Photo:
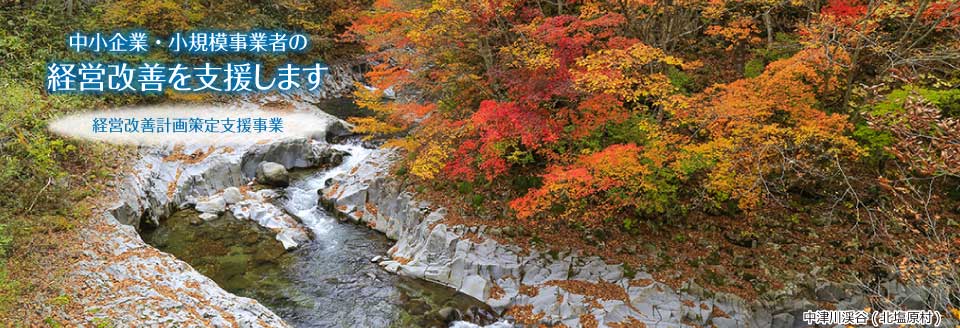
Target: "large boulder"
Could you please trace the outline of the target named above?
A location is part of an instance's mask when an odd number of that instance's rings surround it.
[[[316,159],[313,160],[321,165],[335,166],[340,165],[343,161],[344,157],[349,155],[349,153],[336,149],[331,148],[327,148],[316,152],[311,156]]]
[[[256,179],[258,183],[276,187],[285,187],[289,185],[289,175],[285,167],[280,164],[272,162],[262,162],[257,166],[256,175]]]
[[[330,147],[322,143],[315,143],[305,138],[292,138],[266,144],[255,146],[244,153],[241,160],[241,169],[244,175],[251,177],[256,176],[256,171],[260,164],[264,162],[271,162],[280,164],[287,168],[309,168],[323,165],[325,160],[324,151]]]
[[[204,213],[208,213],[217,214],[224,212],[226,208],[226,203],[223,197],[219,196],[214,196],[204,201],[200,201],[196,203],[195,209],[200,212]]]

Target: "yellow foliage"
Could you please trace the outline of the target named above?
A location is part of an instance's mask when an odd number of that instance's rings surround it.
[[[836,72],[825,74],[821,70],[828,66],[821,50],[806,50],[790,58],[771,63],[765,72],[759,76],[709,88],[701,93],[684,101],[692,106],[676,110],[678,118],[683,123],[698,126],[710,137],[707,142],[685,146],[686,157],[709,163],[708,178],[704,186],[714,194],[717,201],[736,199],[741,209],[751,209],[761,204],[767,188],[767,176],[780,174],[801,175],[806,171],[828,169],[811,164],[824,155],[834,158],[856,158],[861,151],[856,142],[846,135],[850,125],[845,115],[826,113],[817,108],[817,93],[834,87]],[[842,58],[842,54],[834,54],[834,58]]]
[[[137,28],[144,27],[155,33],[168,34],[173,32],[186,30],[205,17],[205,11],[201,2],[194,0],[182,1],[166,0],[152,1],[120,0],[105,3],[104,20],[114,26],[128,28]]]
[[[519,39],[512,45],[501,49],[501,53],[513,59],[508,63],[511,67],[520,68],[543,69],[553,69],[558,67],[559,63],[553,54],[553,50],[542,43],[534,42],[529,39]]]
[[[410,169],[411,173],[423,179],[434,179],[445,165],[450,155],[447,147],[436,144],[428,144],[424,150],[420,151],[411,164]]]
[[[708,27],[704,33],[707,35],[720,37],[729,44],[726,50],[733,50],[734,47],[747,44],[756,44],[761,42],[756,25],[752,18],[743,17],[732,21],[725,25],[713,25]]]
[[[382,146],[384,148],[395,148],[400,149],[409,153],[415,151],[421,144],[411,137],[410,136],[402,138],[397,138],[386,141]]]
[[[378,115],[388,115],[392,114],[392,109],[383,100],[383,91],[379,89],[370,89],[359,83],[355,83],[355,91],[353,92],[354,100],[357,106],[374,111]]]
[[[346,120],[354,125],[353,131],[357,133],[368,134],[367,139],[371,138],[375,135],[385,135],[394,134],[403,131],[407,125],[397,118],[396,104],[383,101],[383,91],[379,89],[370,89],[357,82],[356,89],[353,93],[355,103],[362,108],[368,109],[374,112],[373,117],[352,117]]]
[[[401,132],[403,128],[382,121],[372,117],[352,117],[347,119],[348,122],[354,125],[353,132],[372,135],[377,134],[391,134]]]
[[[668,55],[661,50],[641,43],[637,43],[626,49],[606,49],[598,51],[578,61],[578,66],[582,69],[575,72],[575,81],[578,87],[584,91],[592,93],[597,92],[615,95],[625,101],[637,101],[643,99],[651,99],[656,103],[660,103],[667,98],[674,89],[667,77],[661,73],[650,73],[650,66],[658,64],[682,66],[683,60]]]

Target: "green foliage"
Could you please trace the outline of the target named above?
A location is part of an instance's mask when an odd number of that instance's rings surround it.
[[[17,300],[18,295],[21,289],[21,284],[17,281],[9,278],[8,270],[6,267],[6,260],[1,260],[0,265],[0,288],[0,310],[9,308],[10,304]]]
[[[788,58],[796,54],[801,48],[797,37],[792,34],[782,33],[775,33],[774,42],[766,47],[756,49],[752,52],[756,55],[745,63],[743,74],[745,78],[753,78],[762,74],[766,64],[775,61]]]
[[[70,303],[71,301],[70,295],[62,294],[58,296],[53,298],[48,302],[51,304],[57,306],[64,306]]]
[[[0,263],[3,267],[0,273],[0,305],[8,304],[17,301],[34,283],[30,281],[18,281],[9,278],[8,271],[36,270],[19,266],[32,266],[34,261],[19,259],[15,267],[10,267],[4,256],[23,256],[31,251],[23,241],[32,240],[44,243],[51,242],[46,232],[68,231],[77,225],[77,218],[89,217],[88,208],[74,203],[91,188],[67,171],[67,167],[71,166],[98,172],[106,160],[99,158],[106,147],[88,144],[83,151],[77,142],[61,138],[46,131],[47,121],[55,116],[99,103],[83,96],[45,96],[39,92],[40,88],[25,82],[16,83],[0,79],[0,149],[0,228]],[[0,317],[4,314],[4,307],[0,306]]]
[[[7,225],[3,224],[0,224],[0,262],[6,259],[9,250],[12,243],[13,239],[8,229]]]
[[[144,28],[156,35],[169,35],[176,31],[186,30],[203,19],[207,12],[201,2],[196,0],[168,0],[146,1],[117,0],[104,2],[102,6],[104,25],[112,25],[116,28]]]
[[[95,327],[100,328],[104,328],[115,327],[115,325],[108,318],[98,317],[99,318],[94,318],[92,321]]]
[[[49,317],[44,319],[44,323],[50,327],[54,328],[58,328],[63,327],[63,325],[55,319]]]
[[[44,184],[51,179],[62,179],[65,174],[60,166],[61,159],[71,155],[78,148],[68,141],[46,134],[46,122],[56,113],[57,107],[73,103],[41,96],[34,89],[11,83],[1,83],[0,88],[0,107],[5,109],[0,115],[0,134],[3,138],[0,144],[0,162],[5,163],[0,175],[0,191],[11,195],[24,194],[17,191],[29,190],[37,184]],[[19,197],[0,199],[0,203],[6,207],[23,209],[29,205],[24,206]]]
[[[674,86],[678,90],[685,93],[693,92],[696,88],[695,82],[693,78],[688,74],[673,66],[668,66],[666,70],[666,75],[670,81],[670,84]]]
[[[486,196],[483,194],[478,194],[480,193],[470,196],[470,200],[471,204],[475,209],[482,209],[486,201]]]
[[[542,177],[538,176],[518,175],[511,178],[511,185],[515,191],[524,191],[528,190],[532,188],[539,188],[542,184]]]
[[[960,117],[960,89],[936,89],[915,85],[908,85],[892,91],[880,102],[874,105],[865,107],[864,114],[881,117],[895,113],[902,113],[904,109],[904,104],[908,97],[917,96],[922,97],[940,109],[942,114],[947,117]],[[884,149],[893,144],[896,140],[889,132],[876,130],[865,123],[859,123],[853,133],[854,137],[867,152],[866,162],[874,166],[894,157]]]
[[[457,189],[461,194],[468,195],[473,193],[474,192],[473,183],[467,181],[457,182]]]
[[[569,153],[571,154],[593,152],[599,151],[608,146],[616,144],[624,144],[631,143],[643,145],[649,141],[649,124],[652,120],[644,114],[634,114],[629,116],[626,120],[616,123],[608,123],[603,128],[594,130],[589,136],[568,144],[558,144],[555,150],[559,153]]]
[[[608,127],[606,132],[609,143],[604,145],[623,143],[629,143],[644,144],[648,142],[648,137],[650,132],[648,124],[643,124],[648,122],[651,120],[641,115],[633,115],[625,121],[619,124],[613,124]]]
[[[40,2],[29,5],[23,4],[0,7],[0,24],[9,25],[0,30],[0,63],[4,69],[0,71],[0,318],[7,318],[7,311],[38,283],[27,278],[14,280],[11,276],[30,277],[37,268],[32,247],[56,243],[48,233],[67,230],[76,225],[77,217],[89,217],[88,207],[72,203],[80,198],[75,197],[90,191],[87,181],[69,173],[68,168],[98,172],[105,161],[99,159],[103,146],[87,145],[82,148],[78,142],[61,138],[47,131],[47,122],[57,116],[79,110],[101,106],[107,102],[122,104],[138,101],[139,97],[65,95],[61,96],[46,95],[43,91],[46,62],[53,59],[74,61],[91,59],[90,54],[79,54],[69,51],[65,43],[65,32],[87,28],[85,24],[93,14],[87,11],[76,15],[63,15],[68,11],[64,2]],[[15,256],[17,261],[7,260]],[[27,245],[26,240],[34,241]]]
[[[627,263],[625,263],[622,265],[624,277],[628,278],[629,279],[634,279],[637,273],[637,269]]]
[[[771,45],[763,48],[759,48],[753,51],[765,62],[771,62],[788,58],[794,55],[802,48],[797,36],[786,33],[779,32],[775,34],[774,41]]]
[[[866,151],[868,156],[865,160],[873,164],[877,164],[884,160],[891,159],[892,155],[884,149],[894,143],[893,137],[887,132],[877,130],[870,127],[865,124],[858,124],[853,133],[854,137],[857,141]]]
[[[16,78],[28,81],[42,81],[45,71],[46,61],[55,58],[63,58],[66,54],[66,49],[64,32],[79,28],[80,24],[76,19],[55,14],[58,10],[62,12],[63,8],[59,8],[45,4],[40,4],[33,10],[20,10],[9,7],[0,8],[0,23],[7,23],[7,27],[0,29],[0,62],[4,68],[0,73],[0,78]]]
[[[960,117],[960,89],[955,88],[945,89],[935,89],[914,85],[908,85],[901,88],[894,90],[880,103],[868,109],[868,113],[875,115],[882,115],[893,112],[902,112],[904,103],[908,97],[915,95],[923,98],[939,108],[946,117]]]
[[[744,67],[744,77],[753,78],[759,76],[763,71],[765,67],[764,60],[760,58],[753,58],[746,63]]]

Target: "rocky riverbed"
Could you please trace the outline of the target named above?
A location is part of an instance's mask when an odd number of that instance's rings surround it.
[[[679,290],[655,281],[649,273],[628,271],[618,264],[610,264],[598,257],[581,254],[575,250],[557,253],[543,252],[502,243],[487,237],[501,233],[482,225],[470,227],[443,223],[446,209],[421,200],[390,175],[389,168],[396,159],[394,151],[381,149],[374,152],[348,172],[334,177],[332,183],[323,190],[323,204],[343,216],[382,232],[397,242],[390,250],[390,258],[379,263],[388,271],[445,285],[483,301],[497,311],[504,311],[507,319],[525,326],[562,325],[569,327],[676,327],[699,326],[728,327],[804,327],[802,315],[805,311],[829,308],[859,310],[872,306],[867,297],[871,292],[884,293],[894,307],[925,310],[925,300],[931,296],[925,291],[904,285],[894,279],[882,283],[878,291],[868,291],[854,285],[837,283],[807,275],[784,283],[784,287],[748,301],[731,294],[709,291],[689,281]]]
[[[276,162],[288,168],[319,166],[326,160],[324,143],[311,141],[304,138],[294,138],[259,144],[185,145],[171,145],[141,148],[139,160],[133,164],[130,174],[123,175],[116,183],[117,201],[108,210],[95,218],[84,230],[84,256],[78,259],[70,279],[79,282],[72,285],[71,295],[76,295],[85,317],[75,319],[74,325],[86,325],[92,322],[120,326],[257,327],[283,327],[288,326],[280,317],[256,300],[232,294],[185,262],[144,243],[137,231],[143,228],[158,227],[161,221],[182,209],[193,207],[228,188],[244,185],[254,176],[257,163],[267,161]],[[313,135],[323,136],[344,128],[338,119],[320,112],[313,113],[326,123],[316,127]],[[242,111],[247,106],[263,106],[263,103],[245,103],[237,108]],[[283,236],[282,229],[274,236]]]
[[[457,320],[491,323],[497,315],[485,304],[449,288],[421,280],[386,273],[370,260],[385,255],[391,243],[381,234],[360,225],[343,223],[317,208],[317,190],[322,188],[324,173],[352,155],[326,142],[327,137],[346,132],[345,122],[319,111],[301,97],[287,97],[239,106],[272,106],[285,101],[284,108],[313,113],[326,122],[311,133],[316,139],[294,138],[246,144],[174,145],[141,148],[140,159],[117,184],[119,200],[86,230],[85,257],[79,260],[73,277],[84,283],[74,286],[87,317],[77,318],[76,325],[93,322],[118,326],[265,327],[300,326],[304,327],[361,326],[444,327]],[[290,172],[285,184],[270,186],[253,185],[266,162]],[[358,151],[363,147],[349,146]]]
[[[467,326],[491,323],[503,315],[497,326],[538,325],[649,327],[709,326],[724,327],[790,327],[801,325],[800,314],[828,303],[839,308],[861,309],[869,304],[852,286],[817,281],[789,283],[772,297],[749,302],[732,295],[711,292],[690,283],[676,290],[641,272],[627,272],[620,265],[575,252],[548,253],[524,249],[487,238],[495,229],[444,224],[445,209],[420,200],[387,173],[395,155],[391,150],[370,150],[355,144],[328,144],[328,137],[346,134],[346,123],[315,108],[318,102],[295,95],[250,101],[243,106],[275,107],[312,113],[328,123],[317,126],[311,138],[294,138],[249,144],[175,145],[141,148],[141,158],[117,184],[119,200],[84,230],[86,252],[76,262],[74,291],[87,314],[73,324],[106,323],[118,326],[254,327],[317,326]],[[925,295],[892,281],[885,288],[894,300],[921,306]],[[341,223],[337,216],[355,223]]]
[[[295,171],[290,173],[289,187],[275,190],[264,189],[247,194],[273,194],[275,203],[296,215],[314,237],[291,248],[273,237],[279,235],[256,220],[234,216],[240,208],[229,210],[221,209],[214,219],[192,209],[180,210],[162,221],[158,227],[146,229],[141,233],[146,242],[188,263],[231,293],[258,300],[291,325],[297,327],[445,327],[458,320],[479,323],[492,323],[497,316],[488,306],[450,288],[408,277],[397,276],[383,271],[372,259],[385,256],[391,242],[382,235],[364,226],[340,222],[317,207],[317,194],[328,169]],[[253,207],[255,195],[246,200],[230,200],[224,208],[240,206]],[[342,147],[355,155],[344,154],[348,160],[365,152],[360,146]],[[215,194],[212,198],[224,197],[228,192]]]

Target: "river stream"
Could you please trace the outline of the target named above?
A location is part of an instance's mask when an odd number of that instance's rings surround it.
[[[232,293],[256,299],[296,327],[446,327],[459,320],[481,324],[493,323],[496,319],[494,313],[483,303],[448,288],[431,283],[387,273],[370,259],[385,255],[392,242],[381,234],[361,225],[343,222],[318,206],[318,191],[327,179],[352,168],[371,152],[356,142],[332,146],[349,154],[341,165],[328,169],[291,172],[291,185],[283,190],[276,204],[298,219],[313,232],[314,238],[307,244],[288,252],[273,238],[271,233],[252,221],[235,219],[228,211],[215,220],[205,222],[197,219],[198,213],[192,210],[179,211],[161,223],[160,227],[141,233],[146,242],[187,262]]]

